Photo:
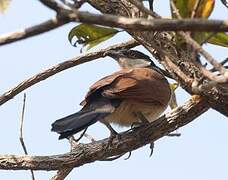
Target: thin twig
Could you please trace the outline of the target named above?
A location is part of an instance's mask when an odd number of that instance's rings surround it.
[[[24,121],[25,107],[26,98],[26,94],[24,92],[23,103],[21,115],[20,122],[20,130],[19,139],[23,149],[24,153],[27,155],[28,154],[23,138],[23,125]]]
[[[198,65],[200,69],[204,76],[208,78],[213,81],[215,81],[218,83],[224,83],[228,82],[228,70],[224,67],[217,61],[205,50],[194,40],[187,34],[183,32],[179,32],[179,33],[186,42],[187,43],[197,52],[204,56],[206,60],[212,64],[214,68],[220,72],[222,74],[220,75],[216,75],[214,74],[198,63],[197,62],[193,62],[197,67]]]
[[[66,10],[65,6],[64,6],[56,1],[54,0],[40,0],[41,3],[53,10],[57,12],[55,13],[61,13],[61,11]]]
[[[177,9],[175,4],[173,0],[170,0],[170,5],[174,14],[176,15],[177,19],[180,19],[178,20],[182,19],[181,15],[180,14],[178,9]]]
[[[195,18],[197,14],[196,15],[197,12],[201,2],[203,1],[201,0],[196,0],[191,14],[191,18]]]
[[[22,146],[23,150],[26,155],[28,155],[28,152],[26,146],[24,142],[23,135],[23,130],[24,118],[25,110],[26,98],[26,94],[24,93],[23,99],[23,103],[21,115],[20,122],[20,128],[19,139]],[[30,170],[31,174],[32,180],[35,180],[35,176],[33,170]]]

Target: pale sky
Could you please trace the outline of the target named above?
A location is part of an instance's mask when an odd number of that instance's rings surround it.
[[[124,160],[126,156],[115,161],[109,162],[96,162],[91,164],[87,164],[74,170],[66,179],[70,179],[85,180],[94,178],[114,180],[127,178],[132,180],[143,179],[165,179],[186,180],[199,179],[212,180],[216,179],[223,180],[228,180],[228,158],[227,154],[228,150],[228,145],[227,141],[228,133],[228,119],[213,110],[209,111],[193,122],[178,130],[182,135],[179,137],[165,137],[156,142],[153,156],[149,158],[150,151],[148,145],[133,152],[130,160]],[[57,119],[75,112],[81,109],[79,105],[90,85],[102,77],[119,69],[116,63],[110,58],[105,58],[81,65],[58,74],[26,90],[27,97],[25,117],[24,134],[24,138],[29,154],[36,155],[49,155],[63,153],[69,151],[69,146],[68,141],[64,140],[59,141],[57,134],[50,131],[51,123]],[[0,65],[1,69],[0,74],[0,93],[2,93],[21,82],[21,81],[34,75],[53,65],[79,55],[80,48],[75,48],[71,46],[67,39],[68,32],[76,23],[71,23],[53,31],[21,41],[0,47],[1,60]],[[5,14],[0,16],[0,34],[13,31],[39,23],[46,20],[54,15],[54,12],[46,8],[38,1],[26,1],[26,3],[18,0],[13,0],[9,8]],[[0,141],[1,145],[0,154],[23,154],[21,146],[19,142],[19,120],[22,107],[23,92],[11,100],[1,106],[0,113],[1,120]],[[16,179],[25,180],[30,179],[30,171],[6,171],[0,170],[0,178],[6,180]],[[88,133],[97,139],[105,138],[110,134],[103,125],[97,123],[89,128]],[[206,49],[218,60],[223,60],[228,54],[226,49],[213,46],[206,45]],[[216,6],[211,18],[215,18],[224,19],[228,17],[228,12],[226,8],[222,6],[220,1],[216,1]],[[130,37],[125,33],[120,33],[114,38],[106,42],[91,50],[92,51],[106,47],[111,44],[120,42],[124,39]],[[168,1],[164,0],[162,5],[155,1],[155,10],[164,16],[169,17]],[[53,176],[56,172],[35,171],[36,180],[48,179]],[[177,92],[177,100],[180,105],[188,99],[188,94],[179,88]],[[83,10],[91,11],[90,7],[84,5]],[[145,49],[139,47],[138,49],[146,53]],[[120,131],[124,130],[120,128],[114,127]]]

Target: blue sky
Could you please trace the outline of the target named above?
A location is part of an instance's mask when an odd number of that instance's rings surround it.
[[[109,178],[109,180],[128,178],[134,180],[141,178],[160,179],[173,179],[178,180],[205,179],[210,180],[217,179],[224,180],[228,179],[227,166],[228,168],[228,156],[227,158],[228,146],[227,140],[228,134],[228,119],[212,110],[209,111],[193,122],[178,130],[183,136],[177,138],[165,137],[156,142],[153,156],[149,158],[150,151],[148,145],[133,152],[129,161],[122,158],[112,162],[97,162],[85,165],[74,170],[66,179],[85,179],[94,178],[105,179]],[[24,139],[30,154],[35,155],[42,155],[63,153],[69,151],[69,145],[66,140],[58,141],[58,135],[50,131],[50,125],[54,120],[72,113],[80,109],[79,105],[90,85],[100,78],[113,72],[119,69],[117,65],[111,58],[104,58],[69,69],[33,86],[25,91],[27,96],[24,131]],[[1,60],[0,65],[1,69],[0,74],[0,93],[3,93],[23,80],[53,65],[79,55],[80,48],[75,48],[71,46],[67,39],[67,35],[69,31],[76,23],[69,24],[50,32],[8,45],[0,47]],[[8,10],[4,15],[0,15],[0,34],[9,32],[39,23],[52,17],[55,13],[45,7],[37,1],[27,1],[24,3],[18,0],[13,0]],[[0,112],[1,121],[0,142],[1,143],[0,154],[24,154],[18,139],[19,131],[19,120],[22,107],[23,93],[21,93],[1,107]],[[0,171],[0,177],[5,180],[18,178],[16,179],[25,180],[30,178],[30,173],[27,171]],[[95,139],[100,139],[108,136],[108,132],[104,126],[98,123],[89,128],[88,133],[92,135]],[[217,59],[221,60],[227,57],[227,49],[206,45],[206,49]],[[228,12],[226,8],[221,5],[220,1],[216,1],[215,10],[212,15],[212,18],[224,19],[228,17]],[[106,47],[111,44],[117,43],[130,37],[125,33],[116,35],[116,37],[91,50],[92,51],[97,49]],[[155,0],[155,9],[164,16],[169,17],[168,1],[164,0],[162,6]],[[53,176],[56,172],[36,171],[35,176],[39,179],[48,179]],[[178,103],[181,104],[187,100],[189,96],[184,91],[179,88],[177,92]],[[88,11],[93,11],[87,5],[82,8]],[[146,53],[145,49],[139,47],[138,49]],[[124,130],[116,127],[120,131]]]

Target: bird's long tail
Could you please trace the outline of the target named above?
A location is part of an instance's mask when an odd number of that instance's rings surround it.
[[[98,120],[103,118],[110,113],[105,113],[99,112],[99,113],[91,111],[86,112],[80,111],[78,112],[73,114],[55,121],[52,125],[52,129],[51,130],[60,134],[59,139],[62,139],[74,134],[84,129],[98,121]]]
[[[113,103],[109,102],[99,101],[101,102],[95,102],[94,104],[90,104],[89,107],[84,107],[81,111],[55,121],[52,125],[52,129],[51,130],[60,134],[59,139],[67,138],[67,137],[76,133],[86,128],[100,120],[105,118],[108,115],[113,112],[115,108],[114,109]]]

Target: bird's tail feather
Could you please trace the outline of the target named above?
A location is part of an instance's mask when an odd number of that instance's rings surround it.
[[[52,125],[52,129],[51,130],[60,134],[59,139],[62,139],[74,134],[84,129],[93,124],[99,120],[111,113],[109,112],[105,112],[99,111],[101,112],[93,111],[80,111],[78,112],[73,114],[55,121]]]

